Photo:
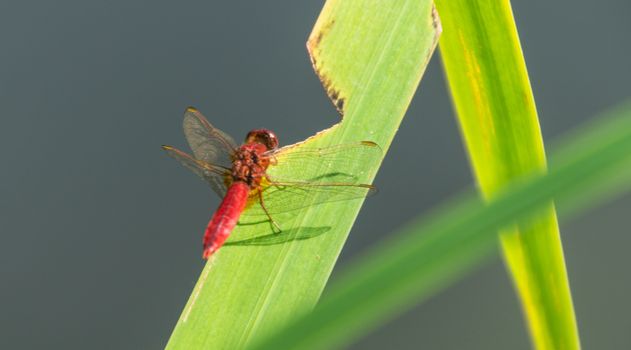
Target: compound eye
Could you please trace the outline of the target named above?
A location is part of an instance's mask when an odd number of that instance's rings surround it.
[[[265,129],[257,129],[249,132],[246,137],[246,143],[250,143],[255,142],[265,145],[268,150],[272,150],[278,148],[278,140],[276,136],[272,131]]]
[[[279,144],[278,140],[275,134],[272,132],[268,130],[267,129],[266,136],[266,145],[268,148],[268,149],[272,150],[277,148]]]

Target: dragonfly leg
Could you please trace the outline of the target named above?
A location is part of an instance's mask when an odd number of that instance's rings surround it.
[[[268,211],[264,203],[263,195],[261,189],[258,189],[259,202],[262,208],[269,219],[274,228],[275,228],[279,231],[274,233],[280,233],[283,231],[280,227],[272,217]]]

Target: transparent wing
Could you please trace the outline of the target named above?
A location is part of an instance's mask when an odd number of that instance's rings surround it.
[[[277,214],[296,210],[319,204],[363,198],[378,192],[374,186],[366,184],[332,183],[308,183],[288,182],[286,183],[276,183],[264,188],[262,195],[264,204],[270,214]],[[264,216],[266,214],[259,202],[259,198],[257,193],[253,191],[250,195],[248,209],[241,215],[252,216]]]
[[[188,154],[173,147],[169,146],[161,146],[166,151],[168,155],[180,162],[184,166],[196,174],[209,183],[212,189],[221,197],[225,196],[227,185],[230,180],[230,169],[225,167],[215,165],[204,162],[194,158]]]
[[[220,130],[212,126],[202,114],[196,109],[190,107],[185,111],[183,125],[185,136],[193,153],[195,159],[208,163],[225,167],[231,167],[232,161],[232,156],[238,147],[232,138]]]
[[[362,177],[367,170],[375,167],[381,159],[382,155],[381,149],[376,143],[369,141],[358,142],[320,148],[308,148],[304,147],[284,148],[274,151],[269,154],[275,162],[267,171],[271,182],[315,182],[356,183],[357,179]],[[315,176],[311,174],[320,174]]]
[[[366,170],[374,168],[381,159],[382,151],[375,143],[366,141],[356,143],[346,144],[322,148],[284,148],[270,153],[277,164],[267,169],[267,180],[263,184],[262,196],[264,204],[270,213],[281,213],[299,209],[323,203],[363,198],[376,192],[376,188],[371,185],[360,183],[360,179],[364,177]],[[246,215],[266,215],[258,203],[258,193],[253,192],[250,197],[248,210],[243,213]]]

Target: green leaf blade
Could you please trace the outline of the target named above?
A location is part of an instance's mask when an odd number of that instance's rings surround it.
[[[534,170],[544,172],[546,167],[545,155],[534,101],[509,1],[489,1],[437,0],[436,4],[443,21],[445,32],[440,44],[442,57],[461,128],[477,181],[484,198],[493,198],[515,179]],[[501,238],[505,260],[510,270],[526,314],[533,342],[538,349],[579,349],[580,345],[555,211],[551,204],[530,222],[501,231]]]
[[[253,339],[284,325],[292,318],[312,309],[320,295],[360,208],[362,200],[322,204],[275,217],[282,227],[286,241],[276,245],[269,235],[271,229],[268,223],[241,225],[233,232],[230,240],[206,266],[186,305],[167,345],[168,349],[213,348],[239,349],[246,347]],[[375,142],[386,151],[399,125],[437,42],[438,34],[430,0],[400,0],[392,4],[361,0],[347,1],[328,1],[309,40],[309,47],[314,65],[329,94],[344,117],[341,123],[295,147],[322,147],[367,140]],[[347,169],[360,175],[360,182],[370,183],[376,172],[378,164]],[[316,177],[346,164],[327,164],[315,169],[303,169],[302,178]],[[270,169],[271,175],[293,179],[298,175]],[[273,244],[250,244],[267,241]]]

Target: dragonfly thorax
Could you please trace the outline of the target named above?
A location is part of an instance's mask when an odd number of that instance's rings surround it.
[[[262,179],[265,175],[265,172],[270,163],[270,158],[265,154],[268,150],[266,146],[257,142],[242,145],[235,154],[235,158],[233,162],[232,171],[232,175],[233,181],[240,181],[244,182],[253,188],[259,186]]]

